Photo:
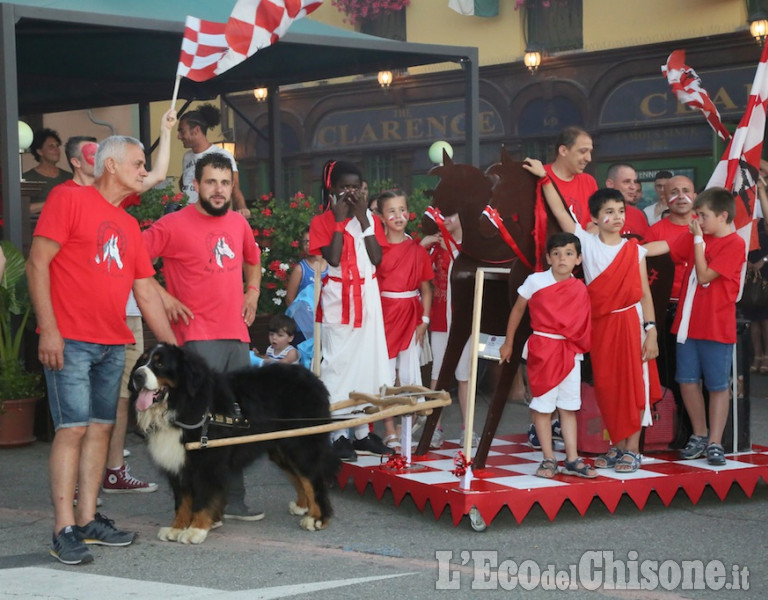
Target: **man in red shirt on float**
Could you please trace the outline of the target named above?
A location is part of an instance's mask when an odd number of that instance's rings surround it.
[[[557,141],[557,157],[553,163],[544,165],[545,170],[568,208],[585,231],[592,233],[598,233],[591,219],[588,204],[588,199],[598,188],[595,178],[584,171],[592,159],[593,144],[591,136],[584,130],[575,126],[569,126],[562,131]]]
[[[649,226],[645,214],[635,206],[640,197],[637,193],[638,183],[637,173],[633,167],[625,163],[615,163],[609,167],[605,183],[607,188],[617,189],[622,192],[625,202],[625,225],[620,233],[624,236],[630,234],[644,238]]]

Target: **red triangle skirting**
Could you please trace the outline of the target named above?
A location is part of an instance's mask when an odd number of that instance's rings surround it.
[[[768,447],[754,446],[751,452],[727,457],[728,461],[725,468],[711,468],[703,461],[676,462],[674,453],[656,454],[636,473],[619,478],[611,473],[602,473],[597,479],[587,480],[558,474],[553,480],[546,481],[531,476],[541,456],[522,443],[524,436],[505,436],[502,451],[494,453],[493,466],[477,473],[468,491],[460,487],[458,477],[452,474],[453,465],[450,444],[441,451],[415,458],[411,469],[392,470],[372,460],[343,464],[337,480],[341,489],[345,489],[350,479],[361,496],[370,483],[377,498],[382,501],[387,489],[391,491],[394,504],[399,505],[408,494],[418,509],[424,512],[428,501],[437,520],[444,513],[446,506],[450,507],[451,521],[457,526],[474,507],[488,526],[506,505],[517,522],[521,523],[537,502],[550,520],[554,520],[567,500],[584,517],[596,496],[612,514],[626,493],[639,510],[644,510],[652,491],[656,493],[664,506],[670,506],[681,488],[692,504],[698,503],[707,487],[711,488],[720,500],[724,501],[736,483],[749,499],[761,478],[768,483]]]

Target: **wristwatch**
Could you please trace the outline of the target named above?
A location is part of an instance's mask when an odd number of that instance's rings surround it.
[[[643,323],[643,328],[646,332],[655,327],[656,327],[656,322],[654,321],[647,321]]]

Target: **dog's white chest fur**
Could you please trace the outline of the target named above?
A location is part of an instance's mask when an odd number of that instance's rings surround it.
[[[182,440],[182,433],[179,429],[172,427],[167,427],[160,430],[156,430],[149,438],[148,447],[150,453],[156,463],[163,469],[174,474],[179,474],[185,462],[186,456],[186,452]]]
[[[162,404],[155,404],[147,410],[138,414],[137,422],[140,428],[148,432],[148,449],[154,461],[167,472],[178,475],[184,466],[186,458],[186,452],[182,440],[182,431],[168,422],[173,418],[164,408]]]

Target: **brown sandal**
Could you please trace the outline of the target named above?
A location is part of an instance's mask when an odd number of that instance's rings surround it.
[[[544,458],[541,462],[539,466],[536,471],[535,476],[547,479],[551,479],[558,473],[557,462],[556,460],[548,458]]]

